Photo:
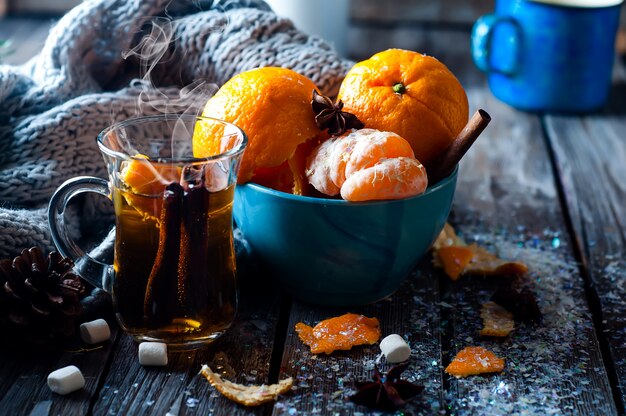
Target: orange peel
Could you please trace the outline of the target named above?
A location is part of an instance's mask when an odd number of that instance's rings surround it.
[[[512,314],[503,307],[494,302],[490,301],[482,305],[480,315],[483,322],[483,327],[479,332],[481,336],[498,337],[506,337],[515,329],[515,323]]]
[[[379,339],[381,334],[379,326],[379,322],[377,318],[369,318],[362,315],[348,313],[341,316],[335,317],[320,321],[314,328],[301,322],[296,324],[295,329],[303,343],[310,347],[313,354],[325,353],[330,354],[336,350],[349,350],[354,346],[372,344],[376,343]]]
[[[124,189],[123,195],[128,204],[142,214],[146,218],[160,218],[161,200],[161,196],[168,184],[179,181],[181,172],[177,166],[166,164],[162,164],[151,161],[148,157],[142,154],[137,154],[129,161],[124,162],[124,165],[121,170],[120,178],[123,184],[128,189]]]
[[[200,372],[210,383],[214,387],[223,395],[229,399],[245,406],[257,406],[275,400],[280,394],[284,394],[292,388],[294,380],[290,377],[280,381],[276,384],[268,385],[253,385],[247,386],[235,383],[222,379],[221,376],[213,372],[207,365],[203,365]]]
[[[469,346],[458,352],[450,364],[446,367],[445,372],[456,377],[465,377],[475,375],[500,372],[504,370],[505,360],[496,356],[494,353],[482,347],[476,346]]]
[[[462,274],[475,275],[498,276],[521,276],[528,272],[528,266],[521,262],[504,260],[474,243],[467,246],[464,240],[457,235],[453,227],[446,223],[442,231],[433,245],[433,262],[435,266],[443,268],[447,276],[452,280],[457,280]]]

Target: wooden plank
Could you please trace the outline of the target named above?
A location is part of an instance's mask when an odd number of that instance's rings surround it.
[[[354,380],[371,380],[375,360],[380,353],[378,345],[356,347],[349,351],[336,352],[330,355],[313,355],[308,347],[301,342],[294,329],[297,322],[314,325],[321,320],[351,312],[379,319],[383,336],[396,333],[405,337],[412,349],[410,365],[403,375],[409,381],[426,386],[424,392],[415,398],[402,410],[408,414],[435,414],[443,409],[439,307],[439,294],[438,281],[434,278],[429,259],[424,259],[415,275],[410,276],[391,298],[364,307],[342,308],[323,308],[295,302],[290,313],[286,343],[282,359],[280,379],[290,376],[296,380],[293,394],[286,395],[277,402],[274,409],[274,415],[307,414],[327,414],[358,415],[371,414],[366,407],[355,405],[348,400],[348,396],[355,393]],[[381,369],[385,372],[390,366],[385,363]]]
[[[383,22],[426,22],[471,24],[478,17],[493,10],[494,1],[468,0],[445,0],[441,1],[407,0],[388,0],[384,2],[376,0],[351,0],[351,15],[354,20],[375,20]]]
[[[234,325],[218,340],[206,348],[188,352],[168,353],[169,361],[168,366],[150,368],[139,365],[137,357],[137,345],[128,335],[123,335],[114,356],[102,388],[93,408],[93,415],[122,414],[163,415],[173,407],[177,416],[189,414],[221,414],[238,415],[263,414],[269,405],[248,409],[235,404],[219,394],[199,373],[202,364],[207,364],[214,370],[230,381],[246,384],[269,384],[270,362],[278,318],[279,305],[274,290],[243,288],[240,301],[242,308]]]
[[[97,395],[104,365],[112,353],[117,333],[114,328],[112,336],[112,340],[97,348],[89,348],[77,342],[65,352],[60,352],[41,350],[17,352],[13,351],[4,351],[0,360],[0,413],[10,415],[28,415],[37,404],[50,401],[50,414],[87,414],[91,402]],[[61,396],[54,393],[47,387],[47,377],[50,372],[69,365],[75,365],[80,369],[87,381],[84,389],[65,396]],[[76,352],[83,348],[84,352]]]
[[[358,25],[367,24],[374,26],[384,26],[389,27],[393,25],[425,25],[429,26],[438,25],[471,25],[479,16],[494,12],[495,1],[467,0],[442,0],[438,1],[412,0],[387,0],[383,2],[379,0],[352,0],[350,13],[353,23]],[[626,4],[622,4],[620,24],[620,28],[626,28]]]
[[[626,402],[626,304],[626,188],[623,183],[626,176],[626,143],[623,138],[626,127],[626,88],[626,69],[623,61],[619,61],[615,72],[616,78],[609,102],[603,111],[574,119],[567,116],[546,116],[546,129],[553,149],[578,246],[581,253],[584,266],[590,277],[590,291],[600,313],[599,323],[601,332],[606,338],[609,356],[612,361],[616,387],[616,394],[620,399],[622,413]]]
[[[438,29],[410,28],[400,28],[392,30],[370,28],[364,27],[352,27],[348,32],[348,48],[350,59],[359,60],[366,59],[377,52],[391,48],[408,49],[436,57],[445,64],[455,73],[466,65],[469,43],[467,31],[454,31]],[[463,83],[475,83],[478,79],[483,80],[476,72],[472,72]]]
[[[348,33],[349,39],[349,49],[350,57],[355,60],[367,59],[375,53],[391,48],[398,48],[416,51],[436,58],[446,65],[459,79],[465,88],[474,85],[484,86],[484,76],[476,70],[466,71],[469,55],[468,51],[469,43],[467,30],[451,30],[431,28],[401,28],[391,31],[387,30],[362,27],[352,27]]]
[[[467,241],[479,243],[507,258],[519,259],[529,264],[530,272],[525,281],[536,293],[545,319],[538,328],[520,325],[506,340],[494,340],[481,337],[477,333],[482,326],[479,315],[480,305],[488,300],[498,287],[510,285],[505,279],[467,278],[445,286],[446,301],[455,306],[450,310],[451,328],[451,349],[447,361],[465,346],[478,345],[488,348],[507,361],[505,372],[496,375],[458,379],[449,376],[448,406],[454,414],[617,414],[586,298],[583,280],[579,272],[563,215],[539,118],[516,110],[496,100],[485,87],[468,89],[472,109],[483,108],[492,114],[493,121],[466,157],[461,168],[455,201],[453,222]]]

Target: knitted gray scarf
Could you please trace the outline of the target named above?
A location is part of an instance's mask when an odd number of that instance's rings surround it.
[[[220,85],[239,72],[262,66],[284,66],[310,77],[324,93],[333,96],[350,63],[339,58],[327,43],[317,37],[310,37],[295,29],[290,21],[278,18],[262,0],[200,1],[196,0],[87,0],[62,18],[51,31],[41,53],[23,66],[0,66],[0,258],[12,257],[25,247],[38,246],[46,250],[53,250],[47,222],[47,204],[54,190],[67,179],[80,175],[91,175],[106,178],[105,166],[95,142],[98,133],[113,122],[136,115],[185,110],[205,100],[213,84]],[[75,238],[85,238],[111,222],[111,205],[104,197],[81,198],[71,211],[69,222]],[[152,61],[138,59],[137,55],[150,55],[152,51],[145,40],[152,33],[152,39],[167,40],[159,54],[150,56]],[[149,83],[145,80],[146,68],[152,64]]]

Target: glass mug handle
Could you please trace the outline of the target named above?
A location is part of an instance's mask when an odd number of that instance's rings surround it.
[[[67,180],[57,189],[51,198],[48,208],[48,221],[53,242],[60,254],[71,259],[76,264],[74,268],[78,275],[93,285],[110,292],[111,288],[111,275],[113,271],[112,265],[104,263],[92,258],[77,245],[71,236],[64,219],[65,211],[70,200],[79,194],[86,192],[93,192],[110,198],[109,183],[101,178],[86,176],[81,176]]]
[[[500,73],[506,75],[514,75],[518,70],[520,58],[522,37],[520,25],[514,18],[497,16],[492,14],[479,17],[473,26],[471,34],[471,52],[473,60],[477,68],[483,72],[491,72]],[[513,30],[506,39],[506,43],[511,53],[511,57],[508,63],[505,63],[502,67],[498,67],[491,62],[490,58],[492,51],[493,34],[496,26],[501,24],[504,25],[508,24]]]

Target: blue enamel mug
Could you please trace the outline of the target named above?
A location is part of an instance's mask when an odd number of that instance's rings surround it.
[[[488,74],[488,82],[491,90],[497,98],[519,109],[531,111],[564,112],[583,112],[598,109],[606,102],[610,89],[614,55],[615,39],[619,21],[621,0],[496,0],[495,14],[485,15],[477,20],[472,29],[471,44],[472,57],[477,67]]]

